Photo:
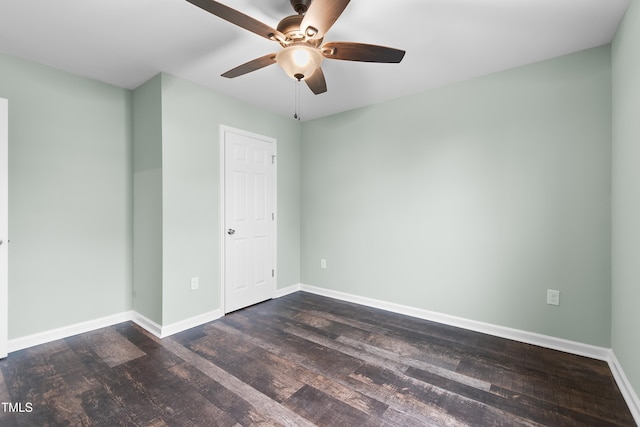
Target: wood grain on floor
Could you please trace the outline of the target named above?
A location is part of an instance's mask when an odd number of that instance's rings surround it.
[[[241,310],[210,323],[161,340],[129,322],[16,352],[0,363],[0,401],[0,426],[248,426],[252,425],[325,426],[630,426],[636,425],[606,363],[599,361],[314,295],[300,292]]]

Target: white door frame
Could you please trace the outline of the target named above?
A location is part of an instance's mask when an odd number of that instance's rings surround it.
[[[226,313],[226,232],[226,223],[225,202],[226,198],[225,189],[225,168],[226,164],[225,159],[225,136],[227,132],[233,133],[272,143],[274,144],[274,152],[277,159],[277,140],[273,138],[232,127],[225,125],[220,125],[219,141],[220,165],[220,267],[220,287],[221,309],[223,313]],[[275,217],[274,224],[274,262],[277,267],[277,225],[278,221],[277,204],[277,162],[274,163],[274,197],[275,201],[274,206]],[[276,267],[274,275],[274,298],[277,285],[278,269]]]
[[[0,358],[5,358],[8,353],[8,100],[0,98]]]

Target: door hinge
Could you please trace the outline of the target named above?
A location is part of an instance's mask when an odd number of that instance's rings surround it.
[[[272,269],[272,277],[275,277],[275,271],[276,270]]]
[[[275,160],[276,156],[274,155],[270,156],[272,157],[272,164],[275,164]]]
[[[275,213],[272,212],[272,221],[275,220]]]

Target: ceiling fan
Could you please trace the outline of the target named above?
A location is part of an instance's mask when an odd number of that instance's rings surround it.
[[[405,51],[383,46],[349,42],[331,42],[323,43],[324,36],[344,11],[350,0],[289,0],[297,14],[283,18],[275,29],[253,18],[214,0],[186,0],[191,3],[227,21],[270,40],[278,42],[283,48],[277,52],[260,57],[238,66],[222,74],[223,77],[234,78],[276,63],[280,65],[288,75],[299,81],[303,80],[314,94],[321,94],[327,91],[325,78],[320,64],[324,58],[341,60],[383,63],[398,63],[403,59]]]

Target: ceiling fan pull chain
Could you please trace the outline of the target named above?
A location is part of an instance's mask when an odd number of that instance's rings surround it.
[[[299,79],[296,83],[296,98],[297,104],[296,108],[299,122],[301,119],[301,113],[300,108],[301,104],[300,99],[300,81]]]
[[[294,119],[301,120],[300,113],[299,108],[300,110],[300,81],[299,79],[295,82],[294,97],[295,97],[294,104]]]

